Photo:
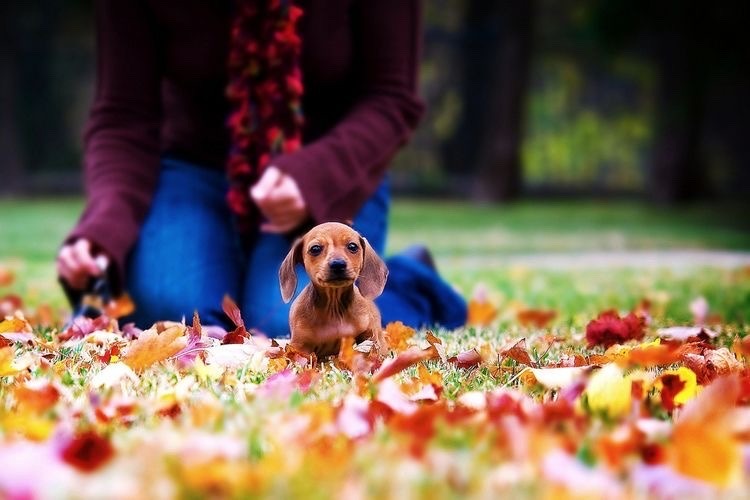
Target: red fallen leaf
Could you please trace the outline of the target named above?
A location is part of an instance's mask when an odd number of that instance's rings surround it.
[[[411,455],[418,458],[423,455],[431,439],[434,435],[436,431],[436,421],[441,417],[445,416],[448,410],[441,401],[435,404],[418,406],[415,411],[409,414],[397,413],[392,416],[388,422],[389,427],[396,431],[409,436],[412,438],[409,445],[409,450]]]
[[[639,340],[643,338],[644,334],[644,319],[630,312],[627,316],[621,318],[616,311],[612,310],[602,312],[596,319],[589,322],[586,328],[586,337],[589,347],[597,346],[599,345],[607,348],[615,344],[621,344],[630,340]]]
[[[455,365],[459,368],[463,368],[465,369],[472,368],[478,365],[482,362],[482,358],[479,352],[475,349],[470,349],[448,359],[448,363],[449,362]]]
[[[432,359],[435,355],[432,347],[422,350],[415,348],[411,348],[401,353],[395,358],[385,361],[378,371],[372,376],[372,382],[377,383],[388,378],[421,361]]]
[[[226,334],[222,340],[222,344],[244,344],[246,340],[251,338],[251,334],[246,328],[239,309],[236,303],[227,295],[225,295],[222,304],[223,309],[225,313],[236,326],[236,329]]]
[[[174,419],[178,417],[182,413],[182,409],[177,401],[170,403],[156,411],[156,415],[167,418]]]
[[[12,294],[8,294],[1,298],[0,299],[0,318],[14,314],[14,312],[21,309],[23,305],[23,301],[18,295]]]
[[[522,310],[517,313],[517,318],[520,324],[525,327],[532,326],[540,329],[546,327],[548,323],[556,317],[557,313],[553,310],[527,309],[526,310]]]
[[[512,359],[517,362],[529,366],[534,367],[537,365],[532,360],[527,350],[526,339],[522,338],[510,346],[499,349],[499,355]]]
[[[685,383],[680,379],[679,375],[671,374],[665,374],[660,377],[663,387],[661,391],[661,397],[662,405],[667,411],[671,412],[680,405],[675,403],[674,398],[685,388]]]
[[[523,421],[527,421],[527,414],[523,407],[523,396],[519,393],[506,390],[497,390],[486,394],[488,420],[497,422],[506,416],[511,415],[516,416]]]
[[[98,469],[108,462],[114,455],[115,450],[109,440],[93,431],[89,430],[76,435],[67,443],[63,447],[61,451],[61,459],[81,472],[89,473]]]
[[[244,321],[241,316],[241,313],[239,308],[232,298],[228,295],[225,295],[223,299],[222,306],[224,312],[237,327],[245,327]]]
[[[648,465],[657,465],[666,462],[667,458],[666,450],[661,445],[654,443],[646,444],[642,445],[640,452],[643,462]]]
[[[94,319],[86,317],[78,317],[74,319],[67,329],[61,332],[57,337],[61,341],[82,338],[95,331],[116,331],[117,327],[117,322],[104,314]]]
[[[14,343],[12,342],[2,335],[0,335],[0,348],[11,346]]]
[[[412,328],[405,325],[400,321],[388,323],[385,328],[385,335],[387,343],[392,350],[397,353],[404,351],[409,348],[408,340],[415,336],[416,331]]]

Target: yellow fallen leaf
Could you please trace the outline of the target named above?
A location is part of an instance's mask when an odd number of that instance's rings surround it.
[[[624,376],[622,369],[614,363],[606,365],[592,375],[583,394],[584,394],[589,409],[594,413],[605,415],[610,418],[616,418],[624,416],[630,410],[632,401],[631,392],[632,381]]]
[[[142,332],[138,338],[131,343],[127,351],[122,358],[123,362],[136,371],[140,371],[151,366],[155,363],[165,360],[174,355],[181,350],[187,345],[188,339],[186,332],[186,326],[183,324],[173,324],[159,333],[158,328],[154,327]]]
[[[0,425],[7,434],[15,433],[19,434],[31,440],[38,441],[44,441],[51,435],[56,423],[48,418],[43,417],[33,411],[29,412],[9,412],[0,418]]]
[[[0,377],[14,375],[30,367],[34,362],[34,358],[31,353],[27,353],[17,358],[12,347],[0,348]]]

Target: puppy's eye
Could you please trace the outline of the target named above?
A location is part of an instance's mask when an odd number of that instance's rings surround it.
[[[356,253],[358,251],[359,247],[356,243],[351,242],[347,245],[347,249],[352,253]]]
[[[323,249],[321,245],[320,245],[314,244],[316,245],[312,245],[308,250],[308,253],[313,256],[316,256],[320,255]]]

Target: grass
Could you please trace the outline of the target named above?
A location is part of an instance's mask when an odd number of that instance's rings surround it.
[[[113,446],[113,456],[94,471],[70,477],[70,466],[60,461],[45,465],[45,477],[13,478],[14,484],[27,480],[38,496],[110,496],[126,484],[142,496],[219,497],[290,497],[329,498],[343,491],[364,497],[482,498],[487,497],[604,496],[586,487],[601,484],[602,464],[612,468],[610,477],[634,496],[649,494],[634,479],[636,467],[643,464],[641,436],[632,450],[606,454],[602,444],[622,442],[623,429],[634,428],[634,412],[619,413],[620,402],[671,427],[663,390],[654,382],[666,366],[628,367],[629,375],[648,378],[639,397],[624,372],[582,370],[576,383],[585,385],[585,396],[543,385],[531,367],[549,368],[576,355],[603,354],[602,346],[586,347],[585,324],[605,308],[630,309],[644,299],[650,300],[652,321],[644,339],[617,346],[609,361],[628,355],[634,344],[655,339],[656,327],[690,322],[689,301],[702,294],[721,318],[714,347],[730,347],[750,333],[750,267],[692,266],[653,268],[615,266],[595,268],[535,267],[512,260],[519,255],[608,251],[696,249],[750,250],[750,241],[734,207],[691,207],[681,211],[657,211],[630,203],[531,203],[499,208],[453,203],[401,201],[395,204],[389,253],[418,240],[430,244],[442,273],[468,296],[480,282],[499,311],[491,326],[435,331],[448,357],[474,348],[484,356],[478,365],[465,369],[436,358],[410,367],[383,382],[373,381],[363,357],[325,361],[314,367],[252,352],[243,357],[231,346],[213,346],[225,359],[178,366],[167,346],[145,335],[134,341],[119,333],[95,333],[84,341],[65,342],[49,328],[35,326],[36,339],[0,349],[0,376],[0,423],[0,455],[15,456],[19,443],[32,451],[65,444],[65,429],[92,429]],[[19,278],[1,293],[17,293],[31,306],[47,301],[62,307],[52,265],[55,250],[82,208],[79,200],[0,201],[0,265],[10,266]],[[699,426],[717,425],[717,439],[685,448],[699,455],[700,473],[713,465],[720,479],[730,435],[713,421]],[[575,469],[579,484],[564,490],[547,464],[551,451],[566,450]],[[515,313],[525,307],[555,309],[559,316],[546,328],[523,326]],[[499,354],[503,345],[523,339],[531,362]],[[668,457],[685,444],[661,436],[650,445]],[[437,401],[410,405],[406,397],[431,388]],[[156,356],[148,363],[132,364],[137,341],[141,352]],[[40,411],[41,391],[49,386],[57,396]],[[130,377],[117,375],[123,360],[136,368]],[[408,342],[425,346],[427,333],[423,330]],[[728,409],[702,412],[721,422]],[[733,370],[745,373],[747,360],[739,355]],[[592,381],[607,372],[606,391]],[[36,464],[35,455],[22,455],[14,460]],[[710,366],[707,356],[690,354]]]
[[[677,269],[644,269],[625,267],[591,269],[543,268],[513,263],[516,257],[548,253],[577,254],[584,252],[692,249],[750,251],[750,221],[743,217],[746,206],[704,204],[671,209],[656,208],[634,202],[527,202],[506,206],[483,206],[454,201],[396,200],[392,210],[388,254],[417,242],[426,243],[434,254],[440,271],[468,297],[478,283],[484,283],[494,301],[504,306],[522,304],[530,307],[551,308],[560,311],[559,324],[575,325],[604,308],[629,309],[646,297],[669,318],[678,322],[689,319],[688,302],[698,295],[705,295],[714,310],[730,321],[746,322],[750,313],[750,286],[743,270],[722,269],[714,266]],[[56,250],[83,208],[81,199],[0,200],[0,261],[11,267],[19,278],[12,290],[32,306],[44,302],[60,308],[65,304],[57,285],[52,264]]]

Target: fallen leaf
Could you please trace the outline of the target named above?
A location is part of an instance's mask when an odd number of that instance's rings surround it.
[[[457,368],[468,369],[477,366],[482,363],[482,358],[479,352],[475,349],[471,349],[460,353],[448,359],[448,362],[454,364]]]
[[[644,335],[644,320],[631,312],[626,316],[621,318],[616,311],[609,310],[603,312],[595,319],[589,322],[586,327],[586,337],[589,347],[597,346],[598,345],[607,348],[613,345],[625,343],[629,340],[640,340]]]
[[[25,383],[16,388],[13,392],[15,398],[21,408],[28,411],[37,412],[45,412],[56,404],[60,397],[60,391],[52,384],[48,380],[37,379]]]
[[[437,356],[443,363],[447,363],[447,355],[444,344],[443,344],[441,339],[436,336],[429,329],[426,334],[426,339],[428,343],[435,352]]]
[[[245,323],[241,316],[241,312],[235,301],[228,295],[225,295],[223,299],[222,306],[224,312],[230,319],[235,326],[240,327],[245,327]]]
[[[135,305],[130,296],[126,293],[125,293],[111,300],[105,305],[103,311],[106,316],[117,319],[130,315],[135,311]]]
[[[500,356],[512,359],[517,362],[530,367],[535,367],[536,365],[531,358],[528,352],[525,338],[522,338],[514,343],[498,350]]]
[[[134,384],[138,383],[139,379],[135,372],[126,363],[119,362],[109,364],[90,379],[89,386],[92,388],[99,388],[103,387],[108,388],[114,387],[127,380]]]
[[[654,387],[659,391],[663,407],[668,411],[672,411],[676,408],[680,407],[697,396],[698,392],[697,378],[695,373],[687,367],[682,366],[675,370],[666,370],[654,381]]]
[[[740,361],[726,348],[723,347],[715,350],[705,350],[703,354],[688,353],[683,355],[681,359],[686,366],[696,373],[699,384],[706,384],[720,376],[739,371],[744,368],[744,364]]]
[[[7,267],[3,265],[0,265],[0,286],[8,286],[14,283],[15,277],[14,273]]]
[[[600,414],[612,419],[620,418],[630,411],[632,399],[632,383],[630,379],[625,377],[621,368],[614,363],[610,363],[593,373],[588,382],[583,394],[586,407],[595,414]]]
[[[371,380],[375,383],[382,381],[396,374],[413,365],[425,360],[431,359],[435,356],[432,348],[424,349],[420,349],[413,347],[401,353],[395,358],[386,360],[373,376]]]
[[[61,456],[62,460],[81,472],[90,473],[95,471],[103,466],[113,458],[115,452],[114,448],[108,439],[100,435],[93,431],[85,431],[75,435],[67,442],[63,444],[61,451]]]
[[[553,310],[527,309],[517,311],[517,318],[520,324],[525,327],[531,326],[540,329],[544,328],[557,316],[557,312]]]
[[[172,324],[159,333],[159,327],[155,326],[142,332],[138,339],[132,341],[123,357],[123,362],[136,371],[141,371],[158,362],[168,359],[184,349],[188,341],[185,324]]]
[[[467,323],[471,325],[480,326],[488,326],[494,319],[497,316],[498,310],[496,306],[490,302],[485,285],[478,285],[475,290],[472,297],[468,303],[468,308]]]
[[[718,336],[717,332],[701,326],[675,326],[677,327],[661,328],[656,331],[659,337],[672,340],[682,341],[686,341],[691,338],[704,336],[708,338],[714,338]]]
[[[400,321],[388,323],[385,328],[385,334],[386,340],[391,350],[397,353],[404,351],[409,348],[409,340],[413,338],[416,332],[414,329],[405,325]]]
[[[591,366],[583,366],[579,367],[545,368],[530,368],[529,370],[533,375],[536,381],[540,384],[550,389],[563,389],[571,386],[581,379],[587,372],[591,370]]]
[[[728,421],[731,416],[740,391],[739,382],[736,376],[721,377],[708,386],[694,399],[687,404],[676,420],[672,437],[671,462],[676,470],[683,474],[719,486],[724,487],[734,484],[742,477],[743,463],[740,443],[732,434],[732,427]]]

